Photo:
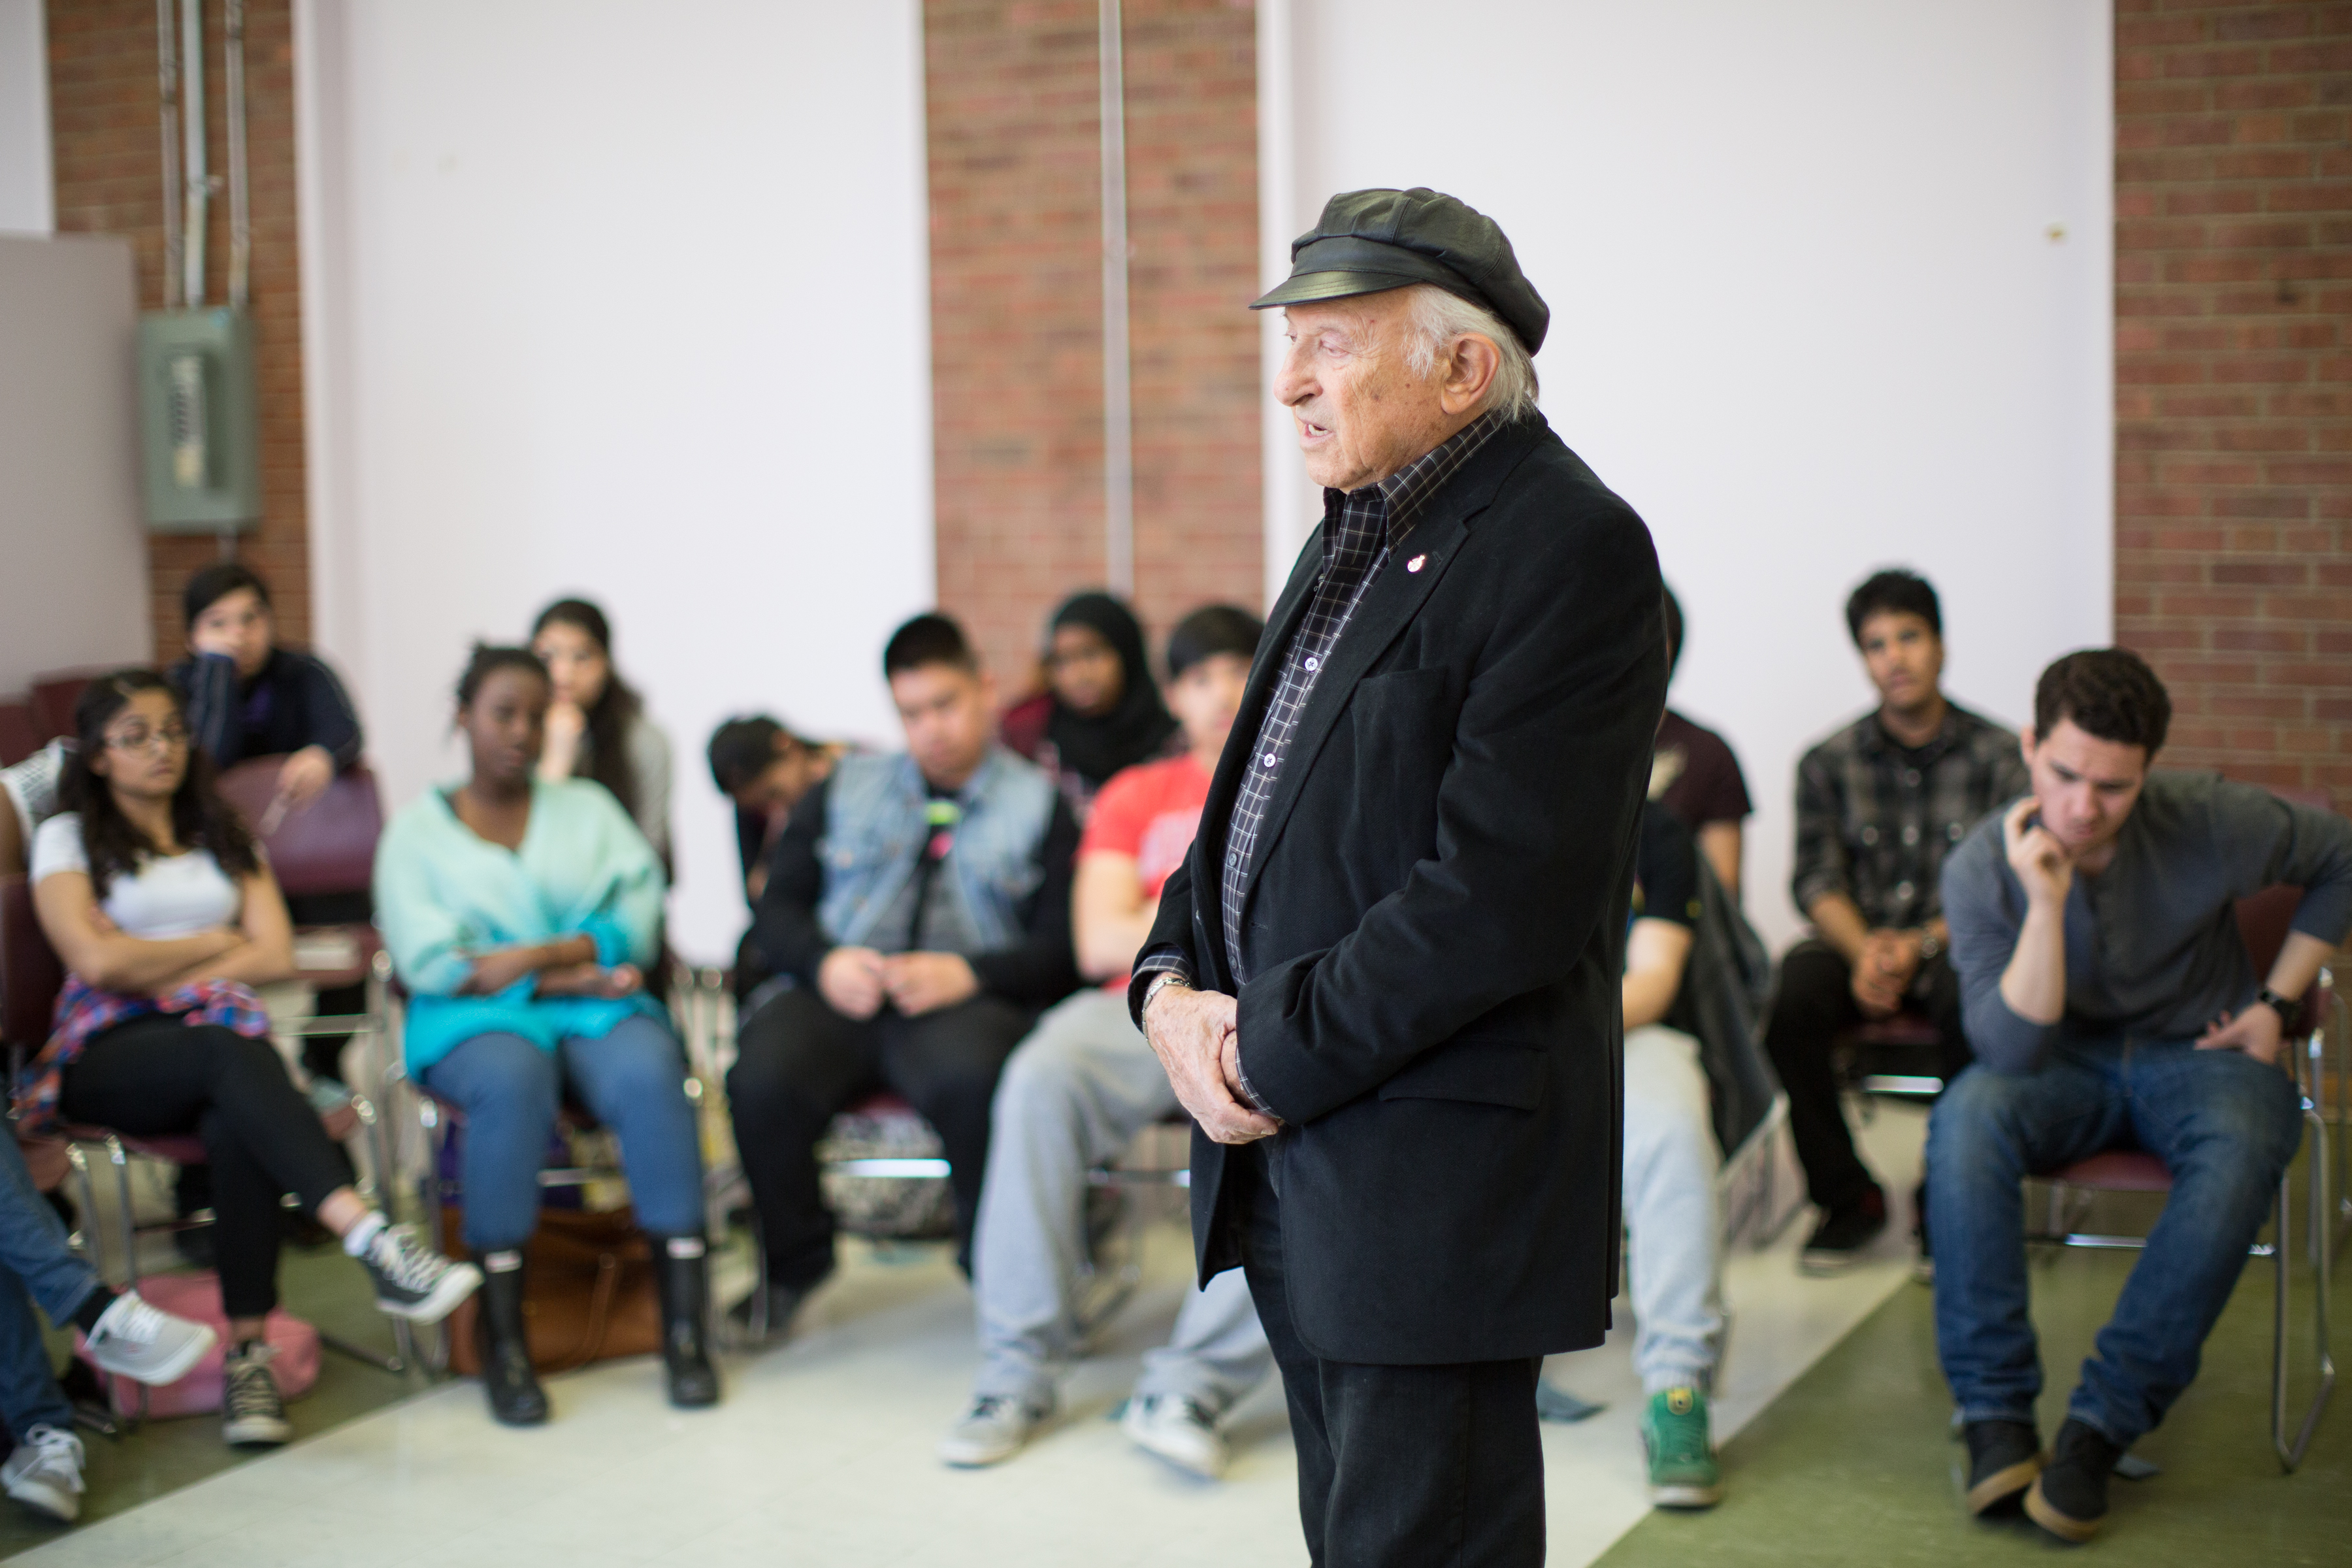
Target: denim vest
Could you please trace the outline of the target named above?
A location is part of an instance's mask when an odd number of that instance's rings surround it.
[[[904,932],[877,932],[876,926],[907,890],[929,836],[927,787],[911,756],[901,754],[845,756],[828,785],[825,834],[817,849],[825,878],[818,916],[828,938],[843,946],[903,941]],[[1045,880],[1038,851],[1051,825],[1056,798],[1054,784],[1044,772],[1001,747],[992,747],[977,773],[953,797],[962,812],[951,849],[942,865],[945,885],[961,903],[962,923],[987,951],[1013,946],[1023,933],[1016,907]]]

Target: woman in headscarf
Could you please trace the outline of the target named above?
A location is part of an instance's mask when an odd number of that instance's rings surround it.
[[[1142,627],[1129,608],[1108,594],[1090,591],[1072,596],[1056,610],[1049,624],[1043,660],[1047,689],[1008,710],[1001,723],[1004,744],[1047,770],[1083,826],[1095,794],[1108,778],[1126,767],[1163,757],[1182,747],[1180,727],[1164,705],[1148,667]]]

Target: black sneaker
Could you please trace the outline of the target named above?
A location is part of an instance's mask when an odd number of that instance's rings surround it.
[[[1916,1217],[1914,1235],[1919,1247],[1913,1269],[1914,1279],[1923,1284],[1932,1285],[1936,1277],[1928,1224],[1927,1184],[1923,1181],[1914,1191],[1914,1211]]]
[[[222,1413],[224,1439],[235,1447],[275,1447],[289,1441],[294,1432],[286,1418],[283,1400],[269,1364],[276,1352],[266,1344],[251,1342],[236,1347],[225,1361]]]
[[[1980,1515],[2012,1506],[2033,1482],[2044,1461],[2035,1429],[2031,1423],[1991,1419],[1968,1423],[1963,1432],[1969,1457],[1967,1504],[1972,1514]]]
[[[803,1288],[768,1282],[756,1288],[730,1308],[727,1315],[740,1337],[747,1342],[768,1343],[785,1338],[794,1317],[809,1297],[831,1276],[828,1268],[826,1275]],[[764,1321],[760,1311],[764,1304]]]
[[[1799,1270],[1810,1276],[1831,1276],[1844,1273],[1860,1261],[1864,1253],[1885,1228],[1888,1220],[1884,1192],[1874,1184],[1859,1203],[1849,1208],[1832,1210],[1824,1216],[1800,1253]]]
[[[387,1225],[376,1234],[361,1260],[370,1276],[380,1311],[427,1325],[439,1321],[478,1289],[483,1276],[475,1265],[453,1261],[417,1242],[406,1230]]]
[[[2107,1510],[2107,1482],[2123,1450],[2095,1429],[2070,1416],[2053,1439],[2051,1457],[2025,1497],[2024,1509],[2036,1524],[2061,1539],[2076,1544],[2087,1542],[2096,1533]]]

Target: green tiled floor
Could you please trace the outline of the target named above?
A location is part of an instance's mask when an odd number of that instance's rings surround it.
[[[83,1523],[119,1513],[268,1451],[233,1451],[222,1444],[215,1415],[148,1423],[139,1433],[117,1441],[84,1430],[89,1459]],[[388,1321],[375,1310],[364,1274],[331,1245],[312,1250],[289,1246],[283,1255],[279,1279],[284,1306],[328,1332],[388,1354],[392,1348]],[[299,1438],[331,1428],[402,1398],[411,1386],[403,1379],[331,1352],[325,1353],[318,1381],[310,1394],[288,1407]],[[67,1534],[68,1527],[46,1521],[15,1503],[0,1498],[0,1559]]]
[[[1652,1565],[1802,1563],[1825,1568],[1951,1568],[2037,1561],[2071,1551],[2024,1521],[1972,1521],[1960,1502],[1964,1451],[1948,1429],[1949,1398],[1936,1367],[1930,1290],[1909,1286],[1887,1302],[1724,1448],[1727,1501],[1710,1514],[1652,1514],[1600,1560],[1606,1568],[1648,1568]],[[2152,1480],[2113,1483],[2109,1522],[2091,1549],[2115,1562],[2181,1567],[2352,1563],[2352,1391],[2340,1390],[2300,1473],[2284,1476],[2269,1442],[2273,1264],[2253,1260],[2206,1350],[2202,1372],[2160,1427],[2134,1450],[2163,1468]],[[2137,1254],[2076,1250],[2037,1257],[2032,1287],[2046,1376],[2040,1415],[2046,1442],[2060,1421],[2078,1368]],[[2294,1303],[2298,1392],[2311,1387],[2311,1273],[2295,1269]],[[2352,1352],[2352,1309],[2345,1305],[2341,1268],[2331,1316],[2339,1358]]]

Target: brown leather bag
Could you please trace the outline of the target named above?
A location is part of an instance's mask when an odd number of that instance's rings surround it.
[[[601,1360],[654,1353],[661,1348],[660,1315],[652,1254],[630,1208],[604,1213],[549,1209],[541,1211],[539,1228],[526,1247],[524,1313],[532,1363],[542,1375],[565,1372]],[[478,1374],[480,1363],[476,1324],[479,1301],[470,1296],[448,1318],[451,1368],[464,1376]],[[467,1258],[461,1243],[462,1210],[446,1208],[444,1235],[452,1238],[451,1258]]]

